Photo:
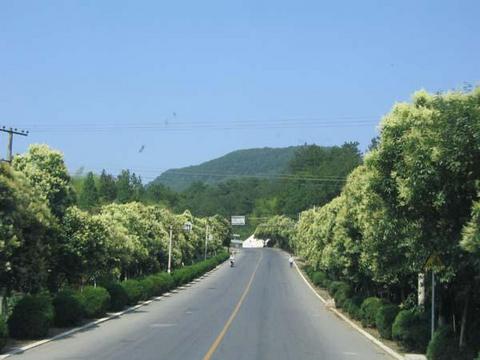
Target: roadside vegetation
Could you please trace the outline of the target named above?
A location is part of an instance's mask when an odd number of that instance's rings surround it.
[[[15,157],[12,164],[2,163],[0,169],[0,289],[3,300],[0,321],[0,348],[5,345],[7,336],[31,339],[45,337],[51,326],[73,326],[88,318],[97,318],[105,315],[107,311],[117,311],[153,296],[157,296],[198,276],[211,269],[226,258],[225,249],[231,239],[231,229],[228,221],[220,216],[198,218],[187,211],[177,214],[156,204],[147,204],[134,197],[142,191],[138,178],[126,172],[118,179],[114,180],[104,173],[98,179],[101,186],[97,190],[93,175],[89,175],[82,183],[80,192],[75,191],[75,184],[69,176],[61,153],[43,145],[32,145],[27,153]],[[172,231],[172,274],[166,274],[170,231]],[[203,262],[206,237],[208,237],[207,260]],[[115,182],[115,192],[107,185]]]
[[[271,243],[292,251],[306,261],[305,270],[314,283],[329,290],[337,306],[367,327],[376,327],[383,338],[396,340],[406,352],[423,352],[431,359],[473,359],[480,351],[480,221],[479,189],[480,177],[480,88],[469,93],[455,92],[433,95],[422,91],[415,94],[411,103],[398,103],[380,124],[380,137],[365,157],[363,163],[350,174],[340,194],[324,205],[320,204],[301,213],[298,222],[282,217],[274,217],[257,227],[256,233],[259,237],[271,239]],[[435,277],[435,334],[430,340],[430,324],[432,273]],[[419,273],[425,277],[425,300],[418,301]]]

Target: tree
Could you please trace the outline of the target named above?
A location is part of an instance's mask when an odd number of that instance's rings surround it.
[[[107,174],[105,170],[102,170],[98,183],[98,195],[99,199],[102,204],[110,203],[116,200],[117,194],[116,186],[114,177],[110,174]]]
[[[48,271],[51,267],[50,256],[55,243],[57,226],[56,221],[50,210],[46,201],[39,193],[37,188],[31,186],[30,181],[22,174],[13,170],[9,165],[0,164],[0,283],[9,290],[15,290],[27,292],[37,292],[46,286],[48,277]]]
[[[38,190],[38,194],[46,199],[54,215],[61,218],[68,207],[75,202],[75,195],[70,182],[70,178],[61,153],[51,149],[46,145],[31,145],[27,153],[20,155],[14,157],[12,165],[14,169],[23,173],[29,181],[31,185]]]
[[[118,175],[116,183],[117,197],[117,201],[120,203],[127,203],[134,200],[134,188],[131,181],[131,175],[129,170],[122,170],[120,174]]]
[[[67,209],[66,213],[62,220],[62,226],[64,234],[66,238],[61,249],[60,261],[57,270],[65,275],[66,280],[71,284],[79,284],[84,285],[95,280],[101,275],[106,273],[108,269],[107,264],[110,236],[108,229],[98,216],[92,215],[79,209],[75,206]]]
[[[83,183],[82,190],[79,196],[79,206],[83,209],[91,209],[99,205],[99,198],[97,188],[95,182],[94,176],[92,172],[88,172],[86,176]]]

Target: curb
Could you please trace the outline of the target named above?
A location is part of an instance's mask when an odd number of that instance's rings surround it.
[[[204,274],[200,277],[193,280],[189,283],[171,290],[170,292],[167,292],[162,295],[145,301],[121,311],[88,323],[79,327],[74,328],[56,335],[50,338],[37,341],[21,347],[12,349],[10,352],[4,354],[0,354],[0,360],[2,360],[14,355],[20,354],[29,350],[51,342],[74,334],[97,325],[121,316],[127,313],[134,311],[155,301],[178,293],[182,290],[186,290],[188,286],[198,283],[198,279],[203,279],[226,263],[224,262]]]
[[[404,360],[406,358],[395,351],[361,328],[340,312],[332,307],[327,307],[327,309],[333,312],[339,317],[346,322],[353,328],[363,335],[370,341],[379,347],[391,356],[396,359],[400,360]],[[305,277],[299,268],[296,262],[294,262],[295,267],[302,278],[315,295],[321,300],[324,305],[328,302],[324,298],[317,293],[317,292]]]

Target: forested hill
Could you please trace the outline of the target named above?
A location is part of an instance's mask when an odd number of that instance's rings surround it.
[[[293,157],[298,147],[293,146],[284,148],[257,148],[233,151],[219,158],[208,161],[198,165],[175,169],[167,170],[154,180],[153,183],[160,183],[178,191],[184,190],[194,183],[199,181],[204,183],[211,184],[222,182],[229,179],[252,175],[252,176],[275,175],[285,171],[289,162]]]

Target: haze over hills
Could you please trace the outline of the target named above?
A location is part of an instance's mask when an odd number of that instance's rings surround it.
[[[250,176],[257,176],[266,177],[279,174],[286,170],[287,164],[293,157],[295,152],[300,146],[291,146],[283,148],[258,148],[239,150],[231,152],[221,157],[197,165],[174,169],[167,170],[154,180],[153,183],[161,183],[177,191],[181,191],[187,188],[193,183],[199,181],[209,184],[213,184],[222,182],[228,179]]]

